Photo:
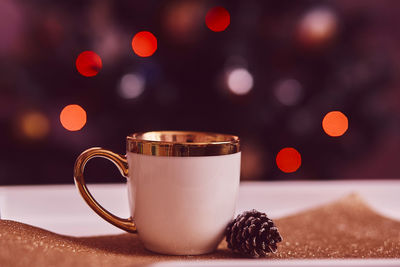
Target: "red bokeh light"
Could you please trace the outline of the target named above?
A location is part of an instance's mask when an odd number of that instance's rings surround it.
[[[135,53],[139,56],[142,57],[148,57],[154,54],[157,49],[157,38],[150,32],[146,31],[142,31],[135,34],[135,35],[132,40],[132,48]]]
[[[295,172],[301,165],[301,156],[299,152],[295,149],[291,147],[286,147],[279,151],[276,157],[276,163],[278,167],[282,172],[289,173]]]
[[[91,77],[97,75],[100,70],[101,70],[102,66],[102,61],[99,55],[92,51],[85,51],[81,53],[80,53],[76,60],[76,67],[79,73],[84,76],[87,77]]]
[[[219,32],[223,31],[229,26],[230,22],[230,15],[228,11],[224,8],[219,6],[217,7],[212,8],[207,12],[205,20],[207,27],[211,30],[215,32]]]

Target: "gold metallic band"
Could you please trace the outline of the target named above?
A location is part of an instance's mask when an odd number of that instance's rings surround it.
[[[195,156],[208,156],[225,155],[240,152],[240,139],[236,136],[223,134],[203,132],[173,131],[153,131],[151,132],[137,133],[127,136],[127,152],[130,152],[139,154],[159,156],[176,156],[180,157]]]

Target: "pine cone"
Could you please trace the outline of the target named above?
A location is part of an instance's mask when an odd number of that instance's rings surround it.
[[[266,256],[269,252],[275,253],[277,250],[277,243],[281,242],[282,238],[277,228],[274,224],[272,220],[268,218],[266,214],[253,209],[253,210],[242,213],[229,223],[226,230],[226,240],[228,244],[228,247],[234,251],[246,256],[250,256],[256,258]]]

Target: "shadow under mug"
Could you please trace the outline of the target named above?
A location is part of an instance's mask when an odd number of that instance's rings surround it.
[[[225,228],[233,216],[238,192],[240,176],[240,161],[241,155],[239,138],[231,135],[212,133],[176,131],[155,131],[133,134],[127,137],[126,155],[120,155],[101,148],[92,148],[85,151],[77,158],[74,168],[74,177],[76,186],[86,203],[100,216],[112,224],[126,231],[139,234],[139,238],[147,249],[159,253],[177,255],[194,255],[208,253],[216,249],[224,234]],[[131,217],[126,219],[114,215],[102,207],[93,197],[86,186],[83,173],[86,163],[91,159],[96,157],[103,157],[113,162],[127,181],[128,194]]]

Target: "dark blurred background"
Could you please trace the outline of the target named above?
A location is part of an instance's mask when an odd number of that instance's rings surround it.
[[[400,0],[277,1],[82,1],[0,0],[0,184],[72,183],[73,163],[80,152],[92,146],[101,146],[122,154],[125,150],[125,138],[129,133],[151,130],[202,130],[240,135],[243,145],[242,164],[242,180],[352,179],[400,179],[400,95],[398,75],[400,54]],[[117,182],[123,180],[110,162],[98,158],[87,165],[87,182]],[[69,104],[79,104],[87,112],[87,122],[80,131],[68,131],[60,122],[60,112]],[[321,126],[324,115],[333,110],[341,111],[348,119],[348,130],[338,138],[326,134]],[[157,39],[157,50],[151,57],[140,57],[132,51],[132,37],[139,31],[150,31]],[[75,63],[79,53],[90,50],[101,56],[102,67],[96,76],[86,77],[78,73]],[[301,154],[302,162],[298,170],[291,173],[282,172],[276,165],[276,155],[283,147],[293,147]],[[230,24],[224,31],[214,32],[207,27],[205,20],[207,12],[215,6],[223,6],[230,13]]]

